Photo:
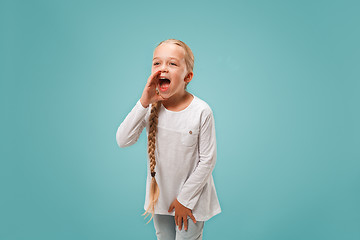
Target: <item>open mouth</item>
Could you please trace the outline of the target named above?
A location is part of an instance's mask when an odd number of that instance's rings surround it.
[[[170,84],[171,81],[169,79],[165,78],[160,78],[159,81],[159,90],[161,91],[165,91],[169,88]]]

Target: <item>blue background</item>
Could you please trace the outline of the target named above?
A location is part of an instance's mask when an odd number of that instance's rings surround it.
[[[155,239],[153,223],[147,225],[142,216],[145,193],[146,161],[146,137],[144,131],[136,145],[122,149],[117,146],[115,136],[117,128],[139,98],[150,72],[153,50],[160,41],[170,38],[180,39],[189,45],[195,56],[194,78],[188,87],[189,91],[207,102],[214,112],[218,145],[218,159],[213,175],[223,213],[205,222],[204,239],[287,240],[360,240],[360,120],[359,103],[360,5],[358,1],[94,1],[12,1],[2,0],[0,4],[1,47],[0,59],[1,95],[0,239],[9,240],[18,239],[51,240],[76,239]]]

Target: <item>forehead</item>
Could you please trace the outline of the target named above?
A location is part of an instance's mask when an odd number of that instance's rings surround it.
[[[164,59],[173,58],[180,60],[184,60],[185,54],[185,53],[184,49],[180,46],[176,44],[170,43],[163,43],[154,50],[153,58],[155,59],[156,58]]]

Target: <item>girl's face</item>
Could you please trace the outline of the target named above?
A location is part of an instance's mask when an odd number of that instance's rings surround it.
[[[185,87],[186,83],[191,81],[192,73],[187,74],[187,70],[185,60],[185,51],[182,47],[175,44],[169,43],[163,43],[155,49],[153,57],[152,73],[159,71],[161,71],[159,78],[160,79],[157,87],[159,91],[161,96],[165,98],[169,98],[174,95],[182,95],[185,91]]]

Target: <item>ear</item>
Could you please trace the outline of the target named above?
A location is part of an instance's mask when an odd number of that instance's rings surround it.
[[[185,82],[188,83],[192,80],[194,74],[192,73],[194,72],[189,72],[184,79]]]

